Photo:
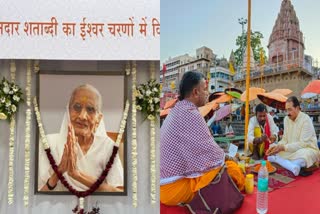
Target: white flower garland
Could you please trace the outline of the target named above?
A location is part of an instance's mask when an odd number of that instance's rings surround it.
[[[34,63],[34,72],[37,73],[38,73],[40,69],[39,64],[39,60],[35,60]]]
[[[130,69],[130,61],[127,61],[126,64],[126,68],[125,69],[127,77],[128,76],[129,76],[131,72]]]
[[[81,197],[79,199],[79,207],[80,211],[82,209],[84,209],[84,199],[85,198]]]
[[[10,71],[11,81],[14,82],[15,82],[16,76],[16,65],[14,60],[11,60],[10,63]]]
[[[156,156],[155,131],[155,120],[153,119],[154,120],[150,120],[150,158],[151,162],[150,166],[151,176],[151,204],[156,204]]]
[[[9,205],[13,204],[14,200],[14,151],[15,131],[15,115],[12,115],[12,117],[10,123],[10,128],[9,147],[9,170],[8,189],[8,203]],[[12,60],[10,62],[10,69],[11,81],[14,82],[15,82],[16,76],[16,67],[15,62],[16,61]]]
[[[27,107],[26,114],[25,141],[25,163],[24,170],[25,168],[24,187],[24,198],[23,196],[24,202],[24,206],[27,207],[29,203],[29,196],[30,176],[30,154],[31,124],[31,111],[30,107],[31,103],[31,61],[29,60],[27,61],[26,88],[26,101]]]
[[[136,86],[136,63],[134,60],[132,63],[132,73],[131,71],[132,77],[132,150],[131,154],[132,158],[132,189],[133,193],[132,198],[132,202],[134,207],[137,207],[137,183],[138,179],[137,170],[137,158],[138,154],[137,147],[137,140],[136,121],[136,98],[135,94]]]
[[[126,103],[125,108],[121,122],[120,127],[119,134],[118,132],[117,138],[115,143],[118,148],[121,142],[121,140],[123,136],[123,134],[125,130],[128,114],[129,109],[130,105],[129,101],[127,99]]]
[[[40,134],[40,140],[43,146],[43,148],[44,150],[49,148],[49,147],[45,133],[43,128],[41,117],[38,106],[36,97],[35,96],[33,102],[34,106],[34,109],[37,121]]]
[[[155,117],[152,115],[150,115],[154,117],[148,117],[148,118],[150,121],[150,164],[151,184],[151,204],[156,204],[156,148],[155,143],[156,145],[155,132]],[[150,65],[150,75],[151,79],[155,80],[155,69],[154,62],[151,62]]]
[[[23,196],[24,202],[24,206],[27,207],[28,207],[29,201],[29,194],[30,176],[30,139],[31,123],[30,125],[31,117],[31,111],[29,107],[26,111],[26,116],[25,141],[25,165],[24,170],[25,168],[24,187],[24,198]]]

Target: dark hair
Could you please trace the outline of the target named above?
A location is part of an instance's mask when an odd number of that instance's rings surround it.
[[[180,80],[179,91],[179,100],[182,100],[189,96],[193,89],[199,84],[202,79],[205,79],[204,75],[201,73],[197,71],[191,71],[184,73],[184,74],[181,81]]]
[[[261,103],[257,105],[255,109],[256,114],[259,112],[265,112],[263,111],[267,112],[267,109],[265,105]]]
[[[294,107],[300,107],[300,104],[296,96],[292,96],[288,98],[286,102],[292,102]]]

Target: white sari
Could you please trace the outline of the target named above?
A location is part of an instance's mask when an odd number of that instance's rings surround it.
[[[94,140],[86,154],[83,154],[79,144],[76,143],[77,164],[78,170],[87,175],[97,178],[100,176],[111,156],[115,143],[107,136],[103,120],[101,120],[97,129],[94,135]],[[54,158],[58,166],[62,158],[65,143],[67,142],[67,137],[69,118],[68,109],[64,116],[60,131],[58,134],[50,134],[46,136],[51,150],[51,153]],[[38,191],[45,185],[47,181],[54,172],[51,166],[41,143],[39,143],[39,153],[38,176]],[[117,154],[113,164],[105,180],[109,184],[113,186],[123,186],[124,180],[123,175],[124,171],[118,154]],[[84,191],[90,188],[72,178],[65,171],[64,176],[70,185],[71,184],[77,191]],[[68,191],[59,180],[54,191]]]

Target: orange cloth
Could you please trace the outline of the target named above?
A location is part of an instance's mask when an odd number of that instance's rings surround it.
[[[177,205],[180,203],[189,203],[193,199],[195,192],[204,187],[208,185],[216,176],[220,171],[221,167],[214,169],[203,174],[202,176],[194,178],[184,178],[176,181],[172,183],[160,186],[160,200],[163,204],[171,206]],[[231,161],[226,161],[227,171],[230,176],[240,190],[244,189],[245,182],[245,178],[241,170],[235,162]]]
[[[232,161],[226,161],[227,171],[229,175],[237,186],[240,191],[244,190],[245,182],[245,177],[241,169],[236,162]]]
[[[219,172],[221,168],[221,167],[214,169],[203,174],[202,176],[194,178],[185,178],[181,179],[169,184],[163,185],[160,186],[160,199],[161,203],[172,206],[177,205],[180,203],[188,203],[193,199],[195,192],[204,187],[208,185],[215,177]]]

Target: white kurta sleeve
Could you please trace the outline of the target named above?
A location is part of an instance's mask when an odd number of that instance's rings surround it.
[[[248,143],[253,143],[254,137],[255,139],[254,135],[255,121],[254,122],[255,118],[256,117],[253,117],[249,120],[248,131],[247,135]]]
[[[274,120],[271,115],[268,114],[268,119],[271,131],[271,134],[277,137],[278,135],[279,129],[275,123]]]
[[[315,135],[314,127],[310,118],[308,118],[303,121],[303,123],[299,141],[297,142],[291,142],[286,145],[285,146],[285,151],[292,152],[294,152],[300,149],[310,147],[308,148],[312,148],[314,147],[313,143],[313,139]],[[293,131],[300,131],[298,130],[290,130]]]
[[[285,117],[283,124],[284,126],[284,130],[282,138],[278,143],[280,145],[286,145],[288,142],[288,137],[287,137],[289,129],[288,126],[288,117]]]

